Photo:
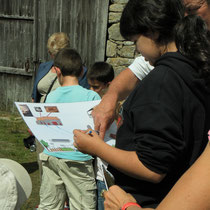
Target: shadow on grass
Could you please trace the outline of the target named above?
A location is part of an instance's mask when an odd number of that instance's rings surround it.
[[[38,164],[35,160],[35,162],[22,163],[21,165],[26,169],[29,174],[30,174],[38,170],[39,168],[38,169]]]

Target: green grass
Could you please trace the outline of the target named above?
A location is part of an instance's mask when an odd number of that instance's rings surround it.
[[[26,125],[18,113],[17,115],[9,113],[4,112],[0,112],[0,158],[6,158],[14,160],[20,163],[28,172],[31,178],[32,182],[32,191],[31,195],[21,209],[22,210],[30,210],[34,209],[39,202],[39,196],[40,180],[37,161],[37,156],[36,152],[30,152],[30,150],[25,148],[23,144],[23,139],[29,136]]]

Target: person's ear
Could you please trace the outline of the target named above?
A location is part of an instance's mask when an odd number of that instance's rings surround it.
[[[59,77],[61,75],[61,71],[60,68],[56,67],[55,66],[57,76]]]
[[[111,82],[107,82],[106,85],[107,89],[108,88]]]

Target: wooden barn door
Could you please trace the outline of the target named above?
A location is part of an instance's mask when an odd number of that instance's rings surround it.
[[[36,57],[35,26],[34,0],[0,0],[0,57],[0,110],[14,111],[14,101],[28,101],[31,97],[32,82],[32,78],[35,66],[34,63],[36,61]]]
[[[53,32],[65,32],[69,35],[71,47],[76,49],[80,53],[84,63],[88,67],[96,61],[103,61],[105,58],[105,49],[107,30],[107,24],[109,0],[0,0],[0,74],[0,110],[17,111],[13,101],[30,101],[34,78],[39,62],[44,62],[50,60],[46,46],[48,38]]]
[[[44,61],[50,59],[47,53],[46,45],[48,37],[55,32],[65,32],[69,35],[70,39],[70,43],[71,47],[76,49],[80,53],[84,63],[88,68],[94,61],[104,61],[105,53],[105,49],[107,30],[108,8],[109,4],[109,0],[43,0],[39,0],[38,7],[38,53],[40,58]]]

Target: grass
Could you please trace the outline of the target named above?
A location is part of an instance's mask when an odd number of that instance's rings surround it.
[[[27,201],[24,204],[20,210],[30,210],[34,209],[39,202],[39,196],[40,180],[38,167],[37,160],[37,156],[36,152],[30,152],[30,150],[25,148],[23,144],[23,139],[29,136],[26,125],[22,119],[19,114],[13,114],[0,111],[0,158],[6,158],[14,160],[21,164],[28,172],[31,178],[32,182],[32,186],[33,186],[31,195]]]

